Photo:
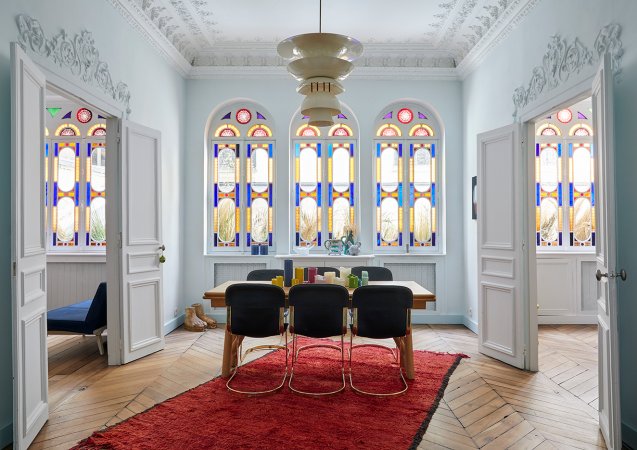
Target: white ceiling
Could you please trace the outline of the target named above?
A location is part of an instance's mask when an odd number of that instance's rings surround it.
[[[367,67],[398,67],[455,68],[463,65],[463,60],[475,59],[486,52],[509,32],[512,27],[528,13],[538,0],[402,0],[398,2],[383,0],[322,0],[322,31],[349,35],[361,41],[366,49],[357,65]],[[276,55],[276,44],[288,36],[319,31],[319,0],[109,0],[117,8],[165,54],[187,71],[192,67],[265,66],[280,66],[286,63]]]

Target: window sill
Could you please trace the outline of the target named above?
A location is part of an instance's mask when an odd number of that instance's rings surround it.
[[[47,253],[46,258],[47,263],[106,263],[106,252],[102,253]]]
[[[275,255],[275,259],[305,259],[310,260],[314,259],[345,260],[369,260],[374,258],[378,255],[370,254],[365,254],[353,256],[349,255],[329,255],[326,253],[318,253],[314,254],[310,253],[309,255],[294,254],[280,255]]]

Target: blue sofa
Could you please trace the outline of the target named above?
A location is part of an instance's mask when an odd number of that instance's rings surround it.
[[[100,355],[104,355],[104,348],[102,338],[102,333],[106,330],[107,320],[107,299],[106,282],[100,283],[93,299],[86,300],[75,304],[49,311],[47,315],[47,324],[48,334],[83,334],[81,335],[94,334],[96,337]]]

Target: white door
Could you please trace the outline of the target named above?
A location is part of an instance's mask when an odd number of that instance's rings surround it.
[[[595,135],[594,140],[594,149],[597,153],[595,172],[596,187],[595,212],[597,233],[596,250],[598,289],[598,334],[599,400],[599,423],[608,448],[613,449],[621,449],[618,345],[617,298],[616,281],[626,277],[622,270],[616,274],[615,207],[613,120],[613,74],[610,68],[610,58],[606,55],[593,83],[592,94],[593,114]]]
[[[12,176],[12,256],[13,266],[12,288],[14,408],[14,449],[26,449],[33,440],[48,418],[48,371],[46,314],[47,310],[44,187],[44,121],[46,82],[43,74],[16,43],[11,43],[12,142],[11,172]]]
[[[477,175],[478,223],[478,288],[479,352],[520,368],[525,368],[524,298],[525,274],[523,256],[525,235],[520,231],[526,229],[523,218],[525,201],[525,160],[522,156],[519,128],[516,124],[478,135]]]
[[[128,121],[122,121],[121,128],[119,161],[121,185],[121,254],[120,265],[122,277],[121,289],[122,347],[122,362],[127,363],[164,348],[162,272],[160,261],[162,242],[161,211],[161,147],[160,132],[152,130]]]

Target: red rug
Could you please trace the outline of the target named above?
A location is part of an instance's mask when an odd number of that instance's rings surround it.
[[[464,355],[415,351],[414,356],[416,377],[405,394],[388,398],[369,397],[354,393],[349,386],[342,392],[333,396],[318,398],[294,394],[286,387],[274,394],[257,397],[248,397],[229,392],[225,387],[226,379],[217,378],[155,406],[119,424],[94,434],[77,445],[74,449],[190,449],[350,449],[354,448],[395,449],[417,448],[444,392],[449,378]],[[302,390],[334,390],[340,383],[340,352],[328,349],[310,349],[301,354],[294,375],[294,386]],[[376,347],[354,350],[354,383],[374,392],[400,389],[397,365],[392,364],[392,354]],[[271,388],[279,384],[284,352],[280,349],[243,366],[235,379],[236,387],[250,390]]]

